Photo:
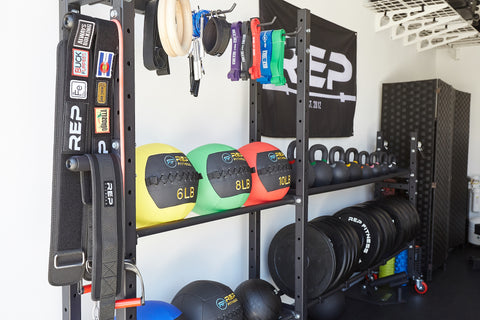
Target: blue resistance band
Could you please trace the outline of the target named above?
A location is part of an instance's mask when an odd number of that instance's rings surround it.
[[[260,35],[261,61],[260,67],[261,73],[261,77],[257,79],[257,82],[264,84],[270,83],[272,75],[270,68],[271,59],[272,53],[272,30],[267,31],[262,31]]]

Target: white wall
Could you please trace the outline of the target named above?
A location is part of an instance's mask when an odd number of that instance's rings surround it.
[[[3,182],[1,192],[4,222],[0,234],[4,257],[2,268],[4,276],[2,301],[10,307],[4,308],[3,319],[25,319],[30,318],[61,319],[61,289],[49,286],[47,282],[47,274],[50,222],[50,208],[55,72],[55,48],[58,41],[58,10],[56,1],[35,2],[31,0],[14,5],[7,1],[7,13],[1,21],[4,44],[9,44],[8,51],[2,45],[1,57],[7,72],[1,85],[3,120],[1,131]],[[186,58],[175,58],[170,60],[172,74],[167,77],[158,77],[144,69],[141,60],[142,16],[137,16],[136,23],[137,51],[136,106],[137,145],[153,142],[172,144],[186,153],[198,146],[217,141],[237,148],[248,142],[248,93],[247,82],[233,83],[226,79],[229,66],[229,52],[218,58],[208,57],[205,63],[207,76],[202,80],[199,97],[195,98],[189,95],[188,65]],[[137,248],[138,264],[146,280],[147,298],[169,301],[183,285],[196,279],[210,279],[222,282],[233,288],[247,278],[247,218],[242,216],[139,239]],[[309,8],[315,14],[358,32],[358,98],[353,137],[338,139],[312,139],[312,143],[320,142],[330,147],[336,144],[370,150],[374,149],[376,132],[379,128],[381,83],[388,81],[418,80],[435,77],[435,52],[417,53],[415,49],[390,40],[387,33],[375,33],[373,29],[373,14],[361,6],[361,1],[343,0],[291,0],[296,6]],[[371,186],[311,197],[310,202],[310,217],[332,213],[338,209],[371,198]],[[266,251],[273,235],[283,226],[294,221],[293,206],[264,211],[262,215],[262,278],[270,279],[266,265]],[[245,20],[258,14],[257,0],[237,1],[237,9],[227,17],[230,21]],[[230,6],[233,0],[198,0],[191,3],[206,8],[225,8]],[[86,13],[107,17],[109,12],[101,5],[85,8]],[[264,139],[285,151],[288,139]],[[85,312],[83,318],[90,319],[90,312]]]
[[[469,176],[480,174],[480,151],[478,147],[480,143],[480,127],[476,123],[480,118],[480,83],[478,80],[477,71],[480,70],[480,62],[478,58],[480,54],[480,48],[477,46],[472,46],[453,49],[441,49],[437,50],[436,64],[438,77],[451,85],[458,90],[471,93],[470,126],[469,144],[468,171]]]

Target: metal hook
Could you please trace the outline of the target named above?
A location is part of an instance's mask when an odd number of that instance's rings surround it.
[[[301,27],[298,27],[295,31],[288,33],[284,34],[287,36],[292,37],[296,35],[301,31]]]
[[[257,26],[263,27],[273,25],[277,18],[275,15],[272,20],[273,21],[262,23],[261,23]]]
[[[236,7],[236,3],[233,3],[231,8],[227,10],[218,10],[212,11],[209,13],[205,14],[205,16],[209,16],[223,14],[232,12],[235,8]]]

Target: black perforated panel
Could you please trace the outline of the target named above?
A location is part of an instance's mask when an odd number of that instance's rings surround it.
[[[470,111],[470,94],[458,91],[456,91],[456,97],[454,121],[453,141],[452,148],[452,169],[451,192],[449,235],[449,247],[454,247],[465,244],[466,240],[468,209],[468,197],[467,178],[469,133]]]

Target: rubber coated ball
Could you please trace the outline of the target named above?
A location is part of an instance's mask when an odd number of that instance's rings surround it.
[[[264,280],[260,279],[250,279],[243,282],[233,291],[243,306],[245,320],[274,320],[278,319],[282,311],[282,305],[280,297],[275,293],[275,289],[271,284]]]
[[[185,154],[173,147],[165,144],[155,143],[141,146],[136,148],[136,218],[137,228],[146,227],[169,221],[183,219],[192,210],[195,205],[197,197],[199,176]]]
[[[201,215],[232,209],[237,208],[242,206],[248,198],[251,188],[251,169],[242,154],[237,150],[229,146],[221,144],[208,144],[197,148],[188,153],[188,157],[197,171],[201,174],[202,178],[199,182],[199,187],[197,201],[193,211]]]
[[[239,149],[240,153],[244,156],[249,166],[255,169],[252,175],[252,189],[249,197],[245,204],[246,206],[253,205],[265,202],[278,200],[283,198],[289,190],[291,181],[291,167],[286,156],[279,149],[272,145],[264,142],[253,142],[244,146]]]
[[[172,304],[182,311],[188,320],[209,320],[213,319],[234,320],[242,320],[243,316],[243,310],[241,304],[232,290],[227,286],[219,282],[206,280],[199,280],[190,283],[183,287],[175,296],[172,301]]]

